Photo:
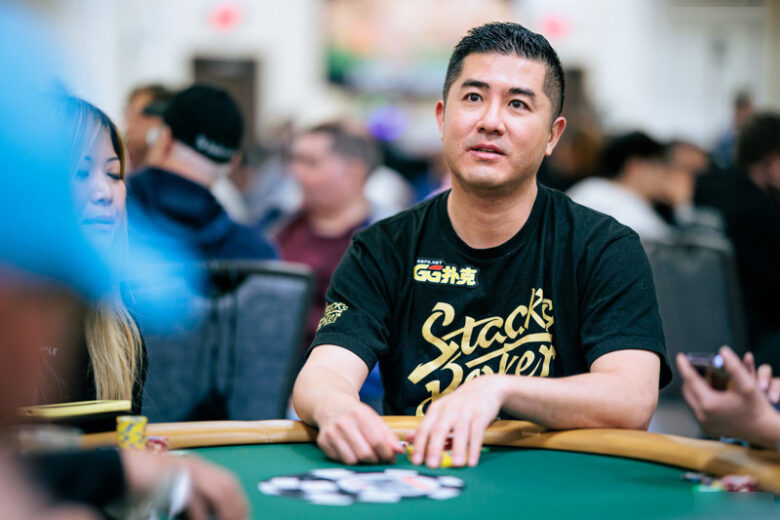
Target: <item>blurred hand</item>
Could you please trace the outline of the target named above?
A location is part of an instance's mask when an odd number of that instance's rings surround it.
[[[771,365],[767,364],[763,364],[756,371],[754,355],[749,352],[744,355],[743,362],[753,377],[757,379],[758,385],[761,390],[774,405],[780,403],[780,377],[774,379]]]
[[[217,518],[225,520],[243,520],[248,518],[248,504],[240,486],[234,477],[224,469],[193,456],[175,457],[138,451],[121,451],[122,461],[129,492],[140,495],[148,494],[166,478],[177,471],[186,470],[190,475],[192,486],[191,493],[186,511],[192,520],[206,520],[213,514]]]
[[[345,404],[343,409],[328,419],[321,421],[317,442],[320,447],[328,457],[350,465],[364,463],[395,462],[395,455],[403,452],[400,442],[380,416],[370,406],[358,401]]]
[[[771,447],[777,442],[776,436],[780,436],[780,432],[771,433],[774,428],[772,424],[780,420],[780,415],[772,406],[759,385],[759,380],[729,347],[722,347],[719,352],[724,361],[724,367],[732,379],[730,387],[724,391],[716,391],[700,376],[682,354],[677,355],[677,364],[684,381],[682,391],[697,420],[704,430],[714,435],[741,438],[755,444]]]
[[[418,465],[424,463],[429,467],[438,467],[441,462],[441,454],[448,436],[452,434],[452,466],[460,467],[465,465],[474,466],[478,463],[485,430],[497,416],[503,404],[503,376],[493,375],[484,375],[470,381],[449,394],[439,398],[430,405],[422,421],[415,432],[409,436],[408,440],[413,443],[412,463]]]

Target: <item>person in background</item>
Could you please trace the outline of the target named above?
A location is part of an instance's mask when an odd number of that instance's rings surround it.
[[[749,352],[742,361],[738,357],[729,347],[722,347],[719,353],[723,361],[723,366],[730,376],[731,383],[725,391],[714,390],[696,371],[683,354],[678,354],[676,359],[680,374],[684,381],[682,388],[683,395],[703,430],[711,435],[742,439],[753,445],[775,450],[780,446],[780,411],[777,406],[780,401],[780,378],[772,378],[772,368],[768,365],[761,365],[756,371],[754,357]]]
[[[752,118],[755,113],[755,108],[751,94],[746,91],[738,92],[734,98],[733,107],[733,112],[731,125],[718,139],[712,151],[713,160],[719,168],[726,169],[732,168],[736,165],[737,143],[737,137],[744,124]]]
[[[664,184],[666,196],[662,199],[655,201],[654,208],[668,223],[680,229],[713,232],[722,233],[722,223],[717,215],[712,212],[694,206],[693,201],[694,189],[698,176],[709,172],[712,166],[708,155],[702,148],[686,140],[677,139],[669,142],[666,148],[667,179]]]
[[[607,142],[602,153],[601,177],[591,177],[577,183],[566,192],[573,201],[611,216],[638,233],[641,238],[660,239],[668,237],[672,229],[653,208],[653,202],[666,200],[666,189],[665,184],[668,178],[668,171],[665,161],[665,146],[644,133],[637,131],[615,137]]]
[[[304,348],[308,348],[316,332],[325,307],[325,294],[334,271],[350,244],[354,233],[374,221],[372,206],[366,198],[364,188],[367,178],[378,162],[378,149],[372,137],[360,129],[341,122],[329,122],[317,126],[301,133],[293,143],[290,167],[291,174],[300,185],[303,197],[301,210],[279,229],[275,236],[283,260],[305,264],[312,268],[315,278],[315,287],[304,340]],[[378,371],[374,370],[364,386],[361,397],[378,409],[380,392]]]
[[[73,352],[66,352],[63,347],[54,343],[42,344],[39,348],[51,367],[49,375],[55,385],[49,385],[47,395],[42,396],[42,402],[48,403],[111,399],[132,401],[132,412],[140,415],[147,360],[145,350],[137,325],[120,300],[118,284],[109,298],[90,308],[84,319],[83,344]],[[79,222],[88,238],[101,250],[127,250],[127,217],[125,209],[126,190],[125,186],[126,162],[123,144],[117,127],[101,110],[83,100],[73,97],[64,97],[60,101],[64,114],[65,125],[61,134],[71,138],[70,178]],[[70,370],[61,366],[58,359],[64,356],[73,366]]]
[[[353,129],[341,122],[329,122],[304,131],[295,139],[292,149],[290,172],[301,188],[303,197],[301,210],[279,228],[275,235],[283,260],[307,264],[314,272],[316,281],[312,307],[307,327],[306,346],[310,345],[325,306],[325,293],[334,270],[348,248],[354,233],[373,221],[372,208],[363,191],[367,177],[377,163],[377,148],[370,135]]]
[[[733,244],[742,293],[748,329],[748,338],[758,363],[771,365],[775,373],[780,372],[780,270],[780,178],[780,114],[762,113],[755,116],[744,124],[737,138],[736,168],[732,170],[716,171],[697,177],[693,203],[699,206],[713,208],[719,212],[725,226],[726,234]]]
[[[128,194],[133,203],[129,207],[129,217],[132,223],[136,219],[182,245],[204,259],[271,259],[276,257],[276,250],[266,239],[251,229],[232,220],[210,190],[217,179],[228,174],[237,165],[240,158],[239,149],[243,132],[243,118],[237,105],[227,92],[219,88],[203,85],[194,85],[176,94],[170,101],[162,117],[163,124],[151,129],[148,134],[151,147],[147,156],[147,168],[134,174],[128,181]],[[136,227],[131,225],[130,242],[132,252],[134,241],[149,241],[148,237],[136,232]]]
[[[149,130],[161,124],[160,114],[173,95],[173,91],[160,84],[148,84],[136,87],[130,93],[124,110],[125,140],[129,165],[128,172],[138,170],[144,167],[146,155],[148,151],[147,134]]]

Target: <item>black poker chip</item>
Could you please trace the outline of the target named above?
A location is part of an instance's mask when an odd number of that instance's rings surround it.
[[[373,471],[355,471],[343,468],[325,468],[298,475],[278,476],[258,483],[258,490],[267,495],[281,496],[303,500],[316,504],[346,506],[356,502],[369,503],[392,503],[407,499],[424,499],[445,500],[458,496],[466,485],[460,478],[446,475],[425,475],[413,470],[388,468],[381,472]]]

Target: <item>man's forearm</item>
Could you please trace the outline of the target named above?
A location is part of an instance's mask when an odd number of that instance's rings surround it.
[[[293,396],[293,402],[296,412],[303,421],[313,426],[321,426],[328,418],[337,415],[340,411],[360,402],[359,389],[355,388],[349,381],[337,372],[330,368],[321,366],[308,366],[301,373],[295,385]]]
[[[657,403],[657,387],[652,389],[637,385],[626,376],[610,373],[590,373],[562,378],[548,378],[517,376],[501,376],[500,384],[504,404],[501,409],[507,413],[555,429],[588,428],[618,428],[647,429]]]

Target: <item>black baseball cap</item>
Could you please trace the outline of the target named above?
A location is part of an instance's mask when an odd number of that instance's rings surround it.
[[[201,84],[196,84],[172,96],[162,115],[164,122],[171,130],[173,137],[215,162],[228,163],[239,149],[243,135],[244,125],[243,117],[237,104],[227,91],[217,87]]]

